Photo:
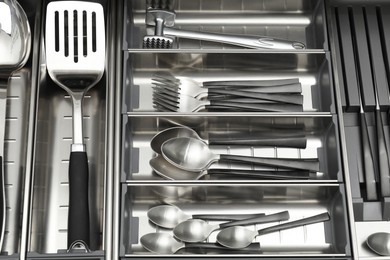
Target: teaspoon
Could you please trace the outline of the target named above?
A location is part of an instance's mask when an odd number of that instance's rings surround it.
[[[372,234],[367,238],[366,243],[370,249],[379,255],[384,256],[390,256],[390,233],[383,232],[380,232]]]
[[[197,249],[232,251],[231,249],[222,246],[216,243],[184,243],[177,240],[167,233],[150,233],[141,237],[140,241],[143,247],[147,250],[154,253],[161,254],[176,254],[179,250],[188,248]],[[247,247],[239,251],[242,252],[252,252],[252,253],[260,251],[260,243],[252,243]]]
[[[148,210],[147,215],[150,221],[155,224],[161,227],[172,229],[176,227],[180,223],[187,220],[192,219],[200,219],[220,221],[227,221],[240,220],[249,218],[253,218],[265,215],[263,213],[253,214],[214,214],[210,215],[206,214],[201,214],[189,215],[185,213],[179,208],[175,206],[171,205],[158,205]]]
[[[289,229],[297,227],[326,221],[330,219],[328,212],[310,217],[273,226],[258,230],[259,231],[253,231],[243,227],[237,226],[224,229],[218,233],[217,238],[218,243],[229,248],[239,249],[240,248],[244,248],[250,244],[253,240],[257,236],[266,234],[278,231]]]
[[[284,211],[274,214],[266,215],[262,216],[224,223],[217,225],[209,225],[206,221],[199,219],[192,219],[182,222],[174,228],[173,232],[175,237],[184,242],[200,242],[206,240],[210,235],[213,232],[220,229],[224,229],[230,227],[242,226],[267,223],[288,220],[290,216],[289,215],[288,211]]]

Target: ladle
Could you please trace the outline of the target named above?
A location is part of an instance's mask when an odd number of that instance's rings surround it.
[[[178,138],[173,138],[163,143],[162,148],[162,154],[166,160],[178,168],[190,171],[196,171],[198,172],[206,169],[213,163],[219,161],[225,161],[242,162],[280,168],[290,169],[307,170],[317,172],[319,171],[319,159],[277,158],[256,157],[225,154],[214,154],[205,143],[198,139],[183,137]]]
[[[189,215],[185,213],[179,208],[175,206],[171,205],[158,205],[148,210],[147,215],[150,221],[157,225],[161,227],[172,229],[176,227],[180,223],[187,220],[191,219],[199,219],[221,221],[228,221],[241,220],[249,218],[253,218],[265,215],[263,213],[253,214],[211,214],[213,215],[203,214]]]
[[[379,255],[384,256],[390,256],[390,233],[382,232],[378,232],[373,234],[372,234],[367,238],[366,243],[369,248],[373,251]]]
[[[140,241],[143,247],[147,250],[154,253],[161,254],[176,254],[179,250],[188,248],[195,249],[215,250],[232,251],[231,249],[222,246],[216,243],[184,243],[179,241],[174,238],[168,233],[149,233],[141,237]],[[260,248],[260,243],[252,243],[247,247],[242,249],[239,251],[248,253],[251,252],[259,252]]]
[[[307,140],[304,135],[278,136],[267,136],[260,137],[244,138],[236,138],[232,139],[228,138],[214,138],[210,137],[208,143],[210,145],[235,145],[258,146],[285,147],[302,149],[306,148]],[[176,127],[172,127],[161,131],[154,136],[151,141],[150,144],[153,151],[161,155],[161,147],[164,142],[170,139],[180,137],[188,137],[197,139],[201,140],[206,143],[208,142],[202,139],[194,130],[188,127],[180,126]]]
[[[303,170],[289,171],[288,170],[282,171],[254,170],[230,169],[215,169],[203,170],[199,172],[189,171],[184,170],[177,167],[168,162],[162,155],[158,155],[150,160],[149,163],[155,173],[166,179],[171,180],[197,180],[207,175],[217,175],[243,177],[247,178],[266,179],[275,179],[282,180],[289,179],[287,180],[296,179],[308,179],[317,177],[317,173],[311,173],[308,171]]]
[[[0,183],[0,205],[0,250],[2,247],[4,238],[6,218],[5,178],[4,177],[5,173],[4,158],[4,146],[6,118],[6,109],[8,85],[10,76],[16,71],[23,67],[28,60],[31,48],[31,34],[27,16],[22,8],[17,1],[11,0],[0,0]]]
[[[218,233],[217,238],[218,243],[229,248],[239,249],[248,246],[252,242],[254,238],[260,235],[263,235],[278,231],[289,229],[297,227],[326,221],[330,219],[328,212],[310,217],[273,226],[258,230],[259,231],[253,231],[243,227],[237,226],[224,229]]]
[[[230,227],[242,226],[267,223],[288,220],[290,216],[289,215],[288,211],[283,211],[275,214],[260,216],[258,217],[224,223],[217,225],[209,225],[206,221],[199,219],[192,219],[182,222],[174,228],[173,232],[176,238],[184,242],[200,242],[206,240],[210,235],[213,232],[220,229],[224,229]]]

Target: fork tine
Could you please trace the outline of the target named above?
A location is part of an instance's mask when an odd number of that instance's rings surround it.
[[[154,94],[153,92],[153,98],[158,98],[163,102],[169,103],[172,104],[176,104],[180,103],[180,102],[179,98],[170,96],[171,95],[167,95],[163,93],[159,93],[155,92]]]
[[[179,94],[177,90],[172,89],[163,87],[164,86],[154,85],[152,88],[154,92],[160,93],[164,93],[168,95],[174,96],[175,97],[179,97]]]

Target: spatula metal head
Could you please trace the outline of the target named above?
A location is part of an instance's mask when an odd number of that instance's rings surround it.
[[[96,3],[77,1],[50,2],[47,7],[46,28],[46,51],[47,67],[50,77],[58,84],[68,91],[75,92],[86,91],[100,80],[104,72],[105,58],[105,29],[103,8],[100,4]]]

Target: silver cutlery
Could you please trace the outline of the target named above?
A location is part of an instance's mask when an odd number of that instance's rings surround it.
[[[215,168],[215,169],[204,170],[197,172],[184,170],[177,167],[168,162],[162,155],[158,155],[150,160],[149,163],[154,172],[165,179],[172,180],[197,180],[207,175],[221,175],[225,177],[232,177],[256,179],[264,179],[285,180],[299,179],[301,180],[314,179],[318,178],[317,173],[304,170],[280,170],[276,171],[268,170],[252,170]]]
[[[205,143],[197,139],[185,137],[180,137],[178,138],[174,138],[167,141],[162,145],[162,154],[166,160],[178,168],[190,171],[196,171],[198,172],[209,168],[211,164],[219,161],[242,162],[271,167],[276,167],[284,169],[290,169],[305,170],[317,172],[319,171],[319,162],[317,158],[310,159],[276,158],[258,157],[223,154],[214,154]]]
[[[286,147],[302,149],[306,148],[307,143],[307,139],[304,135],[276,136],[268,136],[265,134],[260,137],[254,137],[226,138],[215,138],[209,137],[208,141],[202,139],[192,128],[182,126],[178,126],[165,129],[159,132],[151,139],[150,144],[153,151],[161,155],[161,147],[164,142],[170,139],[177,137],[189,137],[198,139],[210,145],[234,145],[257,146],[282,147]]]
[[[293,228],[305,225],[313,224],[321,222],[327,221],[331,218],[327,212],[321,214],[310,217],[288,222],[273,226],[261,229],[257,231],[253,231],[243,227],[237,226],[224,229],[218,233],[217,238],[218,243],[224,246],[229,248],[236,249],[244,248],[250,244],[256,236],[262,235]]]
[[[174,43],[174,37],[223,43],[242,47],[246,48],[265,49],[296,50],[301,50],[307,47],[301,42],[274,38],[266,36],[246,35],[239,35],[193,31],[188,31],[180,29],[172,28],[174,25],[176,16],[172,5],[165,4],[166,9],[160,9],[158,5],[154,5],[146,10],[146,17],[145,21],[146,25],[153,26],[154,28],[154,35],[146,35],[143,40],[143,44],[144,48],[172,48]]]
[[[73,115],[73,137],[69,162],[69,204],[68,227],[68,249],[81,248],[89,250],[90,234],[88,187],[88,178],[89,174],[88,161],[83,135],[83,100],[85,93],[99,82],[103,75],[105,66],[105,30],[104,13],[102,5],[95,3],[79,1],[63,1],[59,2],[50,2],[47,7],[46,24],[46,49],[47,69],[50,76],[56,84],[63,88],[71,96]]]
[[[390,233],[384,232],[378,232],[373,234],[372,234],[367,238],[366,243],[367,245],[371,250],[379,255],[384,256],[390,256]]]
[[[230,252],[235,252],[228,248],[222,246],[216,243],[184,243],[175,239],[171,234],[165,233],[148,233],[150,234],[143,235],[140,239],[142,246],[147,250],[154,253],[161,254],[173,254],[177,253],[182,249],[195,249],[202,250],[200,253],[204,252],[203,250],[220,250]],[[238,251],[241,253],[250,253],[259,252],[260,248],[260,243],[252,243],[245,248]]]
[[[10,76],[16,71],[24,66],[29,57],[31,48],[31,34],[27,16],[23,9],[16,0],[0,0],[0,58],[0,140],[0,194],[1,198],[0,217],[0,251],[4,240],[6,217],[6,205],[5,182],[4,140],[5,136],[6,114],[8,85]]]
[[[189,215],[183,212],[179,207],[172,205],[159,205],[154,207],[153,207],[148,210],[147,215],[150,221],[156,225],[165,228],[171,229],[175,228],[178,224],[187,220],[194,219],[198,219],[220,221],[230,221],[241,220],[249,218],[254,218],[265,215],[263,213],[253,214],[201,214]]]
[[[282,221],[288,220],[290,217],[288,211],[284,211],[273,214],[265,215],[257,217],[223,223],[218,225],[212,225],[201,219],[191,219],[180,223],[174,228],[173,233],[176,238],[184,242],[189,242],[193,243],[197,242],[201,242],[207,239],[213,231],[222,230],[231,227],[252,225],[255,224],[261,224]]]

